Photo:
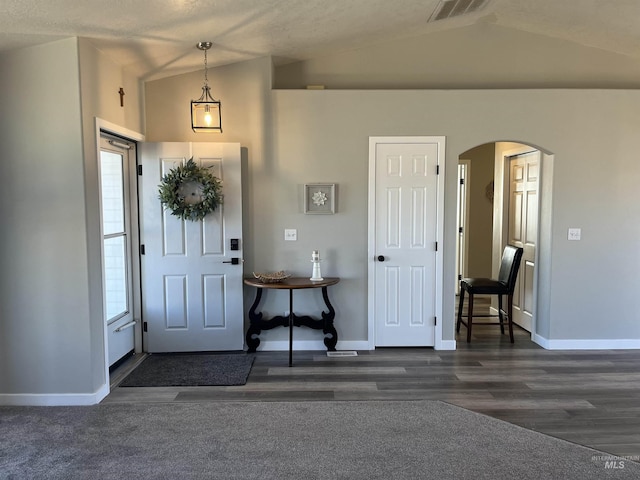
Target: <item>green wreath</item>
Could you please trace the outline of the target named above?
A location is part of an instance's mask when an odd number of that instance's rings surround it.
[[[171,170],[163,177],[159,189],[159,198],[164,207],[170,210],[172,214],[186,220],[196,221],[201,220],[208,214],[213,212],[223,203],[222,186],[221,180],[209,172],[207,167],[199,167],[191,158],[186,163]]]

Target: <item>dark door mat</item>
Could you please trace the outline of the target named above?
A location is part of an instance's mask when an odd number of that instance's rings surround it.
[[[254,359],[254,355],[238,354],[151,354],[120,383],[119,387],[155,387],[178,386],[229,386],[246,384]]]

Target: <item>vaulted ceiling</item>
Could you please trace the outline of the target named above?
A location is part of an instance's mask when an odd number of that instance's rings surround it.
[[[640,0],[445,0],[259,0],[59,0],[44,2],[37,0],[2,0],[0,7],[0,52],[73,36],[88,37],[99,49],[135,74],[145,79],[159,78],[202,68],[203,55],[195,46],[200,41],[214,42],[207,58],[210,66],[223,65],[270,55],[279,63],[302,60],[376,44],[401,37],[417,36],[447,29],[453,29],[479,22],[489,22],[506,27],[563,39],[640,59]],[[436,20],[433,14],[445,16],[452,7],[453,17]]]

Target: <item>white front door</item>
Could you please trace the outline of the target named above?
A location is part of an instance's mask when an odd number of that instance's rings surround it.
[[[510,186],[509,201],[509,219],[508,242],[513,245],[524,249],[513,299],[513,321],[530,332],[532,328],[534,305],[535,257],[537,239],[538,217],[538,184],[540,168],[540,151],[534,151],[515,155],[509,157]]]
[[[444,159],[444,137],[422,137],[424,141],[409,142],[404,139],[395,141],[370,139],[370,172],[375,178],[370,180],[370,241],[369,277],[370,287],[370,322],[373,315],[375,346],[433,346],[435,342],[435,331],[436,319],[439,309],[438,292],[441,285],[441,274],[438,269],[437,246],[439,226],[438,209],[438,169]]]
[[[141,242],[145,249],[141,257],[145,351],[151,352],[224,351],[241,350],[244,344],[243,327],[243,298],[241,171],[240,145],[233,143],[173,143],[141,143],[142,186],[141,201]],[[186,162],[190,157],[201,166],[211,167],[211,173],[222,180],[224,200],[223,205],[200,221],[184,221],[163,208],[158,198],[159,186],[163,176],[173,168]],[[231,249],[232,239],[237,241],[237,249]],[[237,264],[231,263],[233,258],[239,259]]]

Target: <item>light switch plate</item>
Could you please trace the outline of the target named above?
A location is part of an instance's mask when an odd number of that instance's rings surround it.
[[[296,241],[297,239],[297,229],[285,229],[284,232],[284,240],[287,241]]]
[[[568,231],[568,240],[573,241],[577,241],[581,240],[581,229],[579,228],[569,228]]]

